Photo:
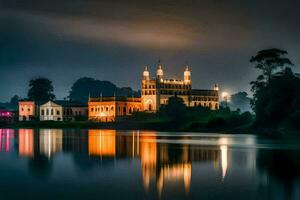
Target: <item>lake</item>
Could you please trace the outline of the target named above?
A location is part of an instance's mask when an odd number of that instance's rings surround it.
[[[72,129],[0,129],[0,199],[74,199],[215,199],[300,199],[300,142],[296,140],[287,141],[264,139],[251,135],[238,135],[203,133],[181,133],[146,131],[86,130]]]

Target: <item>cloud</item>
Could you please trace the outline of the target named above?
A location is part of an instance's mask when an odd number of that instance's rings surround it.
[[[145,21],[145,20],[126,21],[107,19],[100,19],[78,16],[70,16],[34,13],[30,13],[23,11],[7,11],[1,15],[19,20],[20,20],[27,24],[29,30],[39,30],[46,31],[57,36],[62,37],[66,40],[75,40],[81,42],[87,41],[88,42],[107,42],[130,46],[133,47],[166,49],[187,48],[193,46],[198,35],[189,30],[189,27],[179,23],[172,23],[172,21],[167,23],[157,22],[154,20]]]

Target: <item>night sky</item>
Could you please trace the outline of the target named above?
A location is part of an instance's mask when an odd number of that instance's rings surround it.
[[[249,91],[249,82],[257,77],[257,72],[249,62],[250,57],[255,54],[258,50],[275,47],[284,49],[289,52],[289,56],[296,66],[300,64],[300,0],[293,0],[209,0],[157,1],[93,0],[0,0],[0,102],[8,101],[11,96],[18,94],[24,97],[28,88],[28,81],[32,78],[42,76],[49,78],[53,81],[56,96],[60,98],[67,96],[73,82],[80,77],[86,76],[111,81],[119,86],[128,86],[139,90],[141,74],[145,65],[149,65],[153,76],[159,57],[164,66],[164,70],[166,78],[182,78],[184,66],[187,62],[191,65],[193,88],[198,89],[211,88],[214,83],[219,83],[222,89],[230,92],[243,91]]]

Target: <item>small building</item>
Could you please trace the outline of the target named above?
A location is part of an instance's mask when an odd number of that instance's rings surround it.
[[[29,121],[34,119],[38,117],[39,116],[38,107],[34,101],[26,100],[20,100],[19,103],[19,121]]]
[[[40,109],[39,107],[40,113],[39,112],[40,117],[40,121],[63,121],[63,108],[62,106],[55,103],[53,102],[55,101],[48,101],[47,103],[40,105]]]
[[[57,100],[55,101],[49,101],[46,103],[40,106],[40,111],[39,113],[40,117],[40,121],[72,121],[76,120],[77,116],[79,118],[87,118],[88,113],[88,109],[86,104],[80,102],[74,101],[61,100]]]
[[[130,115],[134,112],[142,111],[142,109],[141,98],[118,97],[117,97],[102,97],[98,98],[89,98],[88,107],[88,119],[93,121],[104,122],[115,122],[118,117]]]
[[[84,103],[77,101],[73,101],[59,100],[57,101],[53,101],[57,104],[62,106],[63,108],[63,121],[74,121],[78,119],[87,119],[88,113],[88,108],[86,103]]]
[[[14,113],[13,112],[6,109],[0,109],[0,121],[10,122],[13,121],[14,117]]]

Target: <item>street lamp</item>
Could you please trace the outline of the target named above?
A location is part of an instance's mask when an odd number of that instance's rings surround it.
[[[225,106],[228,107],[229,96],[228,92],[224,92],[226,91],[222,92],[222,97],[225,103]]]

